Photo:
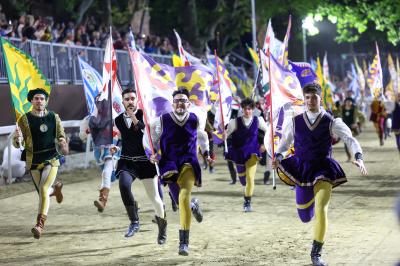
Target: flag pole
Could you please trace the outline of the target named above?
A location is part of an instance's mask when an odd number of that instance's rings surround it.
[[[271,73],[271,66],[270,68],[271,62],[271,57],[270,48],[268,45],[268,61],[269,79],[269,83],[270,89],[269,87],[270,93],[270,128],[271,148],[271,154],[272,160],[273,162],[275,158],[274,143],[274,139],[273,124],[273,120],[272,109],[273,111],[272,105],[273,103],[272,98],[273,92],[272,88],[273,88],[272,84]],[[272,170],[272,182],[273,188],[275,191],[276,187],[275,175],[275,171],[273,168]]]
[[[145,111],[143,103],[139,85],[135,76],[135,71],[133,70],[133,73],[135,82],[136,90],[138,98],[138,106],[143,112],[143,119],[145,123],[145,128],[148,135],[150,148],[153,156],[155,154],[150,129],[149,122],[147,117],[147,113]],[[128,48],[130,59],[131,59],[132,67],[134,69],[135,64],[135,60],[132,56],[132,54],[133,50],[130,48]],[[157,174],[160,178],[160,172],[158,164],[159,163],[155,163],[156,170],[157,172]]]
[[[221,92],[220,85],[219,68],[219,62],[216,50],[215,48],[214,53],[216,62],[217,74],[218,87],[219,101],[220,110],[222,126],[223,133],[225,134],[225,126],[223,113],[222,102]],[[224,143],[225,151],[228,152],[227,140],[225,139],[224,138]]]
[[[110,43],[110,85],[108,93],[108,98],[110,102],[111,118],[111,122],[112,124],[113,110],[112,100],[113,82],[113,72],[112,74],[113,68],[113,52],[112,54],[113,48],[112,31],[112,27],[110,24],[110,35],[109,39]],[[109,146],[113,146],[113,125],[111,125],[111,145]],[[112,162],[113,170],[115,170],[114,156],[112,154],[111,158]]]

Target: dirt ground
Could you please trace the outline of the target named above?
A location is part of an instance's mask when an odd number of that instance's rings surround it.
[[[113,183],[107,208],[104,213],[98,213],[93,205],[100,182],[98,169],[77,171],[59,175],[64,182],[64,201],[61,205],[52,200],[45,233],[40,240],[34,240],[30,232],[37,212],[38,198],[31,183],[17,184],[0,188],[0,265],[212,265],[310,265],[309,255],[312,239],[312,222],[303,225],[297,217],[293,191],[278,181],[276,190],[262,184],[264,167],[258,166],[252,213],[243,213],[242,208],[244,188],[239,185],[229,185],[229,174],[226,165],[220,158],[214,175],[204,171],[204,187],[194,189],[193,194],[200,199],[205,219],[199,224],[193,221],[190,233],[190,253],[187,258],[177,255],[179,222],[178,213],[172,212],[169,197],[165,199],[169,224],[167,242],[163,247],[156,244],[157,228],[151,221],[154,212],[144,193],[143,185],[138,180],[133,184],[134,193],[140,205],[141,228],[139,233],[128,239],[122,237],[129,223],[121,200],[117,183]],[[346,162],[342,142],[336,145],[334,151],[335,157],[341,164],[348,176],[349,182],[335,189],[333,193],[329,211],[329,226],[324,247],[323,258],[331,265],[394,265],[400,258],[400,226],[395,215],[393,207],[400,188],[400,159],[393,138],[389,138],[383,147],[379,147],[377,138],[370,125],[359,138],[365,154],[365,161],[370,176],[362,177],[355,166]]]

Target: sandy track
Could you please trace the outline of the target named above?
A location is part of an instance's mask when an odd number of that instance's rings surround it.
[[[200,225],[193,221],[190,236],[190,257],[183,257],[177,255],[179,221],[178,214],[172,212],[169,197],[165,199],[169,224],[167,243],[162,247],[156,244],[157,230],[151,219],[154,214],[140,182],[134,181],[134,192],[140,204],[141,231],[129,240],[122,237],[129,222],[121,201],[117,183],[113,183],[107,208],[104,213],[99,214],[93,205],[100,179],[96,178],[97,170],[85,171],[60,175],[66,182],[64,189],[64,202],[60,205],[52,201],[45,233],[39,241],[31,236],[30,229],[34,223],[37,207],[37,195],[33,192],[21,194],[21,190],[9,187],[0,191],[8,196],[0,200],[0,245],[2,249],[0,256],[0,265],[42,265],[46,264],[63,265],[211,265],[310,265],[309,253],[312,240],[312,223],[302,224],[297,217],[293,190],[279,182],[276,192],[261,183],[263,168],[259,165],[253,203],[253,213],[242,213],[243,189],[240,185],[228,185],[229,174],[224,162],[219,161],[215,175],[204,171],[204,186],[193,193],[200,199],[205,218]],[[335,146],[335,155],[348,175],[349,182],[334,190],[329,213],[329,225],[323,257],[331,265],[394,265],[400,258],[400,227],[394,215],[393,207],[397,194],[400,190],[400,158],[392,138],[386,142],[384,147],[379,147],[375,134],[370,127],[359,138],[365,154],[365,160],[370,176],[362,177],[354,166],[346,162],[342,142]],[[67,182],[73,179],[75,183]]]

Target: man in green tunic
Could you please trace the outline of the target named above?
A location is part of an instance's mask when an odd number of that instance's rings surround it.
[[[39,204],[37,222],[31,231],[36,239],[40,238],[48,212],[50,200],[50,196],[55,196],[58,203],[61,203],[63,196],[61,191],[62,187],[62,182],[57,182],[54,184],[60,163],[59,160],[61,156],[68,154],[68,146],[63,128],[59,116],[55,113],[46,109],[48,98],[48,94],[42,87],[29,91],[27,99],[32,103],[32,110],[20,117],[14,136],[13,143],[16,148],[24,147],[22,159],[26,161],[26,167],[30,172],[36,189],[39,195]]]

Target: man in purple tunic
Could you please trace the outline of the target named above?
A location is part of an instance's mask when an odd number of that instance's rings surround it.
[[[230,145],[228,147],[228,151],[225,156],[225,159],[235,162],[240,183],[245,186],[244,201],[243,207],[245,212],[249,212],[252,211],[251,204],[251,199],[254,189],[254,180],[257,167],[257,163],[261,156],[260,149],[260,145],[258,141],[258,131],[261,130],[266,132],[267,128],[266,124],[262,116],[254,116],[253,111],[255,104],[253,100],[248,97],[241,102],[241,106],[243,110],[243,116],[240,116],[230,121],[227,128],[226,137],[224,134],[224,139],[231,135]]]
[[[212,161],[209,156],[209,145],[207,135],[204,130],[206,117],[198,117],[193,113],[187,112],[190,105],[188,89],[181,88],[173,92],[173,112],[163,114],[160,119],[155,121],[151,127],[151,134],[154,148],[161,151],[161,158],[158,159],[156,154],[151,157],[151,161],[159,164],[161,178],[163,184],[168,184],[172,197],[179,207],[181,231],[179,229],[179,255],[188,256],[189,233],[192,213],[198,222],[202,221],[203,216],[197,199],[191,199],[191,192],[194,185],[201,187],[201,170],[197,156],[197,140],[208,161]]]
[[[308,83],[303,88],[306,111],[303,113],[294,117],[292,121],[287,121],[284,124],[282,138],[277,150],[275,159],[272,164],[274,169],[277,169],[278,174],[282,181],[291,186],[295,186],[298,214],[302,222],[309,222],[315,214],[314,239],[311,252],[311,258],[313,265],[327,265],[321,258],[321,252],[327,227],[327,213],[331,195],[332,188],[344,183],[347,181],[345,174],[339,164],[331,157],[332,147],[332,135],[334,134],[340,137],[351,150],[355,159],[354,163],[360,170],[363,175],[367,175],[367,171],[363,163],[362,156],[362,150],[357,140],[353,138],[350,130],[340,118],[334,118],[320,107],[321,101],[321,88],[319,84],[315,83]],[[295,151],[293,156],[284,159],[284,154],[293,142]]]

